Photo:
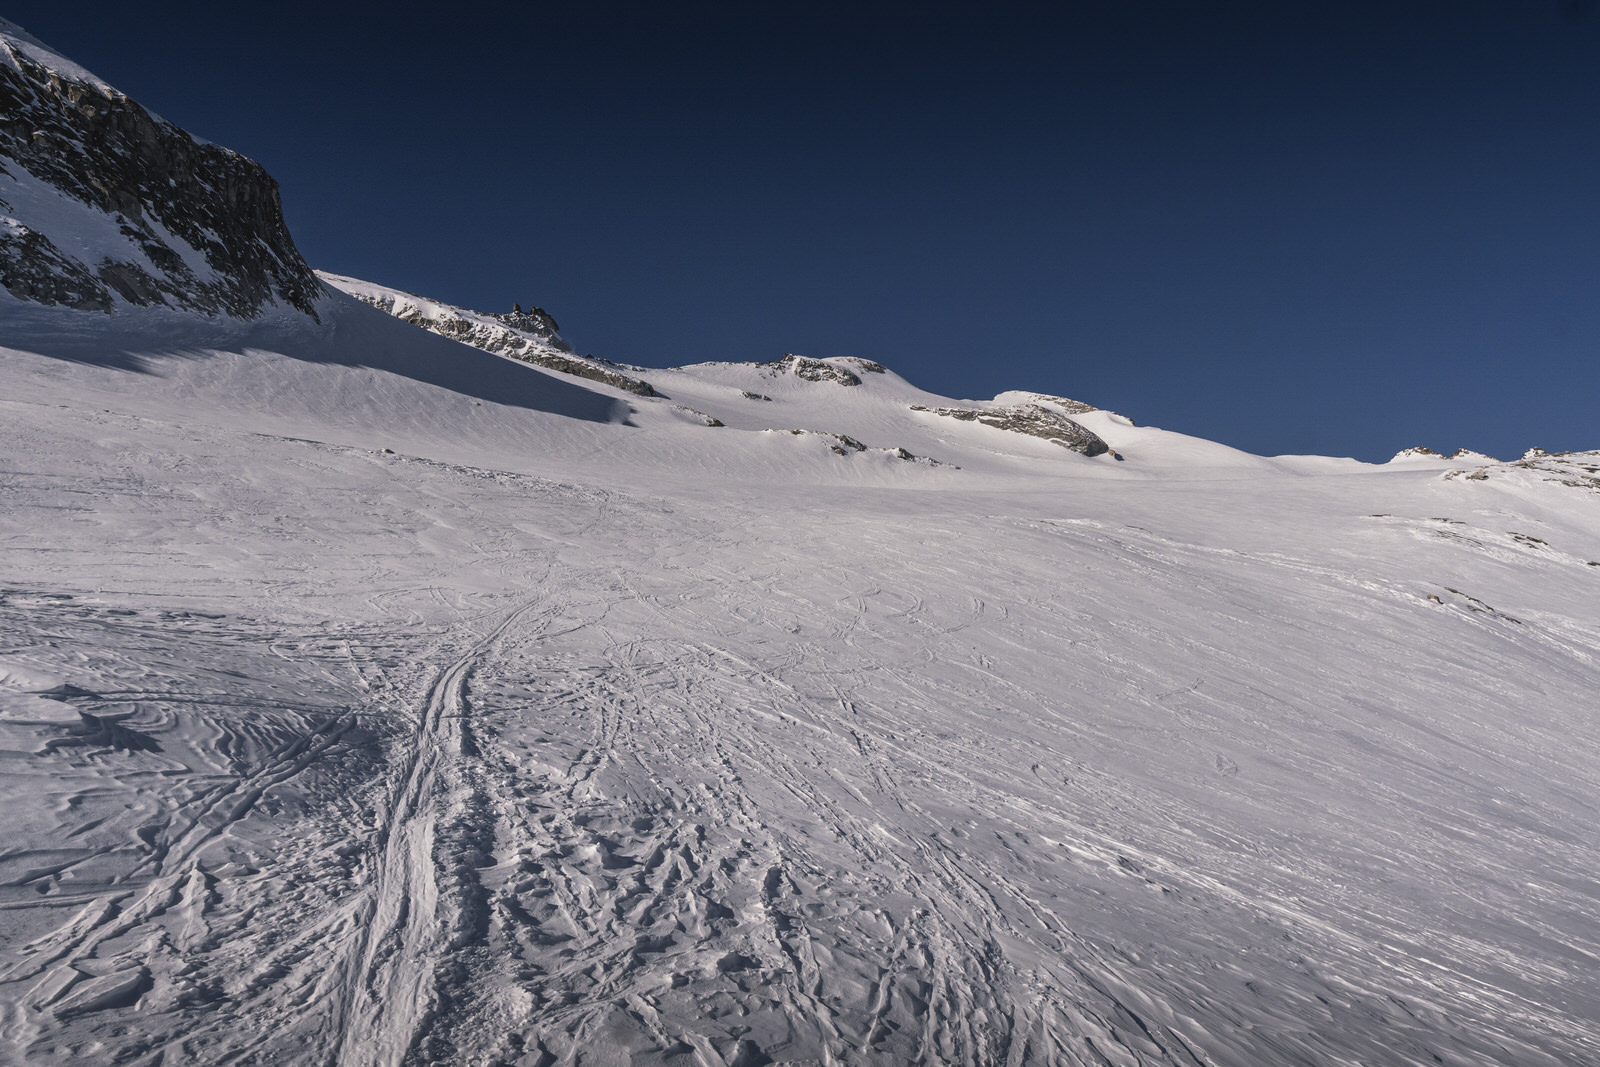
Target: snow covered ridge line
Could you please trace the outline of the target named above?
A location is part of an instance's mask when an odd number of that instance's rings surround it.
[[[825,360],[807,357],[787,352],[780,359],[771,361],[748,361],[710,362],[673,368],[679,370],[714,367],[746,367],[759,369],[765,378],[776,378],[787,375],[806,381],[832,383],[847,387],[860,386],[863,382],[862,374],[886,374],[884,364],[862,358],[850,356],[833,357]],[[768,400],[773,398],[758,393],[746,392],[746,398]]]
[[[1400,451],[1393,456],[1390,462],[1414,459],[1465,462],[1492,463],[1501,462],[1494,457],[1465,448],[1459,448],[1447,455],[1436,451],[1426,446],[1415,446]]]
[[[1542,481],[1600,493],[1600,451],[1549,453],[1540,448],[1531,448],[1517,461],[1505,463],[1492,461],[1472,471],[1457,469],[1446,472],[1443,476],[1447,480],[1461,478],[1471,481],[1486,481],[1493,477],[1497,479],[1529,471]]]
[[[328,285],[390,315],[444,337],[496,354],[615,387],[645,398],[669,398],[639,374],[645,370],[590,356],[576,357],[556,331],[554,320],[540,308],[525,314],[519,306],[509,313],[478,312],[360,279],[319,271],[318,276]],[[1093,405],[1050,394],[1011,391],[977,407],[911,404],[899,409],[938,415],[1048,441],[1089,458],[1106,454],[1122,459],[1101,437],[1068,415],[1099,412]],[[854,356],[819,359],[788,353],[773,361],[710,362],[669,369],[663,374],[692,375],[750,368],[767,380],[793,379],[799,382],[854,388],[863,387],[868,376],[893,379],[883,364]],[[680,403],[671,409],[683,421],[714,428],[727,425],[723,418]],[[842,456],[870,447],[819,425],[805,431],[834,438],[833,453]],[[740,387],[738,395],[745,400],[774,401],[769,394]],[[919,458],[901,446],[880,449],[904,459]],[[1128,418],[1105,412],[1117,423],[1134,425]],[[760,429],[781,429],[769,423]],[[957,466],[936,460],[938,466]]]
[[[801,379],[816,382],[833,382],[843,386],[860,386],[862,378],[848,367],[853,367],[864,373],[882,374],[886,371],[882,364],[856,357],[839,357],[831,362],[787,353],[781,359],[768,363],[752,365],[768,368],[768,376],[773,377],[788,372]]]
[[[618,365],[590,356],[575,356],[557,331],[555,321],[539,307],[524,313],[518,305],[510,313],[487,313],[468,310],[414,294],[331,273],[317,272],[319,277],[329,285],[384,312],[432,332],[491,353],[526,362],[550,370],[606,384],[646,398],[660,395],[647,381],[619,372]]]
[[[1530,471],[1541,480],[1600,493],[1600,451],[1587,451],[1551,453],[1540,447],[1529,448],[1518,460],[1504,462],[1487,455],[1462,448],[1446,456],[1423,445],[1398,452],[1390,463],[1412,460],[1446,462],[1471,465],[1467,467],[1457,466],[1443,473],[1442,477],[1447,480],[1487,481],[1492,477],[1498,479]]]
[[[288,305],[314,318],[322,287],[297,250],[284,223],[277,184],[259,164],[223,147],[200,142],[10,24],[0,19],[0,286],[21,301],[110,313],[119,305],[160,306],[253,320],[270,304]]]

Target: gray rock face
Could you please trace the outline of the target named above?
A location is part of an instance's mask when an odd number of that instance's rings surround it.
[[[274,299],[315,317],[314,304],[324,290],[295,247],[283,220],[277,184],[259,164],[225,148],[200,142],[101,83],[56,69],[42,60],[48,53],[0,22],[0,173],[19,184],[40,183],[109,217],[108,233],[120,232],[125,258],[95,257],[86,262],[55,245],[47,219],[32,218],[19,206],[0,198],[0,213],[12,219],[0,228],[0,284],[21,300],[108,312],[119,298],[135,305],[160,305],[249,319]]]
[[[524,334],[542,339],[549,345],[562,351],[570,351],[569,345],[559,336],[559,328],[555,320],[542,307],[532,306],[524,313],[519,305],[514,305],[513,311],[492,316],[510,328]]]
[[[929,408],[922,405],[912,405],[910,410],[927,412],[963,421],[976,422],[999,429],[1044,439],[1085,456],[1098,456],[1111,451],[1105,441],[1082,425],[1052,409],[1032,404],[1025,404],[991,409],[978,409],[949,407]]]
[[[19,225],[13,228],[0,228],[0,283],[17,298],[49,305],[63,305],[84,310],[109,311],[113,303],[111,292],[106,283],[80,262],[65,255],[42,233]],[[4,162],[0,162],[0,172],[5,170]]]

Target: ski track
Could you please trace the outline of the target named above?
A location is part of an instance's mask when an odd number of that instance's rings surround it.
[[[495,642],[532,604],[513,610],[480,641],[438,675],[428,690],[415,734],[396,773],[396,785],[381,814],[366,901],[357,909],[359,933],[333,971],[340,975],[332,1031],[340,1041],[332,1063],[397,1065],[407,1059],[437,1010],[436,972],[450,946],[452,932],[441,909],[462,903],[442,901],[436,852],[441,826],[470,803],[471,788],[457,765],[472,753],[465,697],[467,677]]]

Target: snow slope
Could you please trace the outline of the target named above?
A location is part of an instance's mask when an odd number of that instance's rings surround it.
[[[353,279],[313,275],[289,242],[270,177],[240,156],[196,141],[1,22],[0,104],[23,117],[0,135],[0,715],[0,1059],[27,1063],[608,1064],[1561,1065],[1600,1062],[1600,736],[1600,454],[1444,457],[1414,450],[1381,467],[1325,457],[1257,457],[1038,393],[952,401],[863,360],[782,360],[643,371],[563,352],[547,315],[484,315]]]
[[[1074,414],[1125,458],[1084,457],[1037,439],[909,410],[948,404],[886,371],[849,388],[752,364],[646,372],[660,400],[555,375],[433,336],[338,295],[319,314],[259,323],[5,307],[0,599],[0,784],[13,833],[0,865],[0,1031],[14,1059],[136,1062],[1454,1064],[1573,1064],[1600,1058],[1597,652],[1600,648],[1600,461],[1591,455],[1499,465],[1257,458],[1097,412]]]

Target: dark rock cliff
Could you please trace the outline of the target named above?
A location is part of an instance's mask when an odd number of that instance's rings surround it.
[[[324,288],[294,246],[283,219],[277,184],[259,164],[225,148],[201,142],[69,64],[53,64],[51,52],[0,21],[0,216],[0,284],[21,300],[109,312],[119,298],[134,305],[158,305],[253,319],[274,299],[315,317],[314,305]],[[106,232],[120,234],[121,240],[83,250],[51,231],[50,220],[9,201],[40,183],[109,217]]]

